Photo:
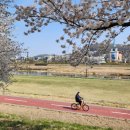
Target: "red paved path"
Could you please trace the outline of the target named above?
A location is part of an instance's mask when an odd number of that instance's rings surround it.
[[[111,117],[125,119],[129,119],[130,121],[130,110],[126,109],[121,109],[106,107],[90,105],[89,104],[90,108],[88,112],[86,112],[82,110],[72,110],[70,107],[71,104],[69,103],[60,102],[44,100],[28,98],[17,97],[7,96],[0,96],[0,102],[3,103],[7,103],[20,105],[31,106],[39,107],[53,110],[57,110],[64,111],[80,113],[85,114],[90,114],[102,116],[107,116]]]

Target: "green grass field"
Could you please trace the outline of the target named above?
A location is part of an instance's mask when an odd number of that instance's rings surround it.
[[[26,76],[15,76],[13,80],[13,84],[8,87],[9,91],[8,93],[12,95],[22,96],[26,96],[30,97],[47,99],[51,100],[64,101],[69,102],[73,102],[74,100],[75,93],[80,90],[80,95],[89,103],[95,103],[105,105],[109,105],[118,107],[129,107],[130,105],[130,93],[129,95],[130,89],[130,81],[128,80],[112,80],[92,79],[76,78],[58,77],[54,77]]]
[[[6,114],[1,114],[0,112],[0,130],[113,130],[110,128],[104,128],[89,126],[87,126],[76,124],[65,123],[57,121],[45,120],[41,120],[37,121],[35,120],[33,121],[19,116]]]

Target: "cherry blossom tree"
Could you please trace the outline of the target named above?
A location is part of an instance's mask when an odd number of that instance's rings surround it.
[[[67,47],[63,43],[67,43],[73,47],[74,48],[75,48],[72,53],[70,60],[71,65],[76,66],[81,62],[84,56],[88,55],[89,47],[90,49],[91,44],[98,43],[102,43],[102,49],[107,48],[116,37],[120,37],[120,33],[121,34],[130,28],[130,0],[80,0],[80,2],[74,3],[74,0],[34,0],[33,4],[29,6],[16,6],[16,14],[17,14],[16,18],[18,21],[23,20],[28,28],[28,31],[24,33],[27,35],[30,33],[34,33],[36,31],[40,32],[42,28],[43,27],[47,26],[51,23],[53,22],[57,22],[64,25],[64,35],[62,36],[57,40],[55,41],[62,43],[61,48],[62,47],[63,48]],[[126,42],[130,41],[130,35],[128,35],[128,36],[124,42]],[[80,40],[80,45],[79,42],[79,38]],[[130,32],[126,32],[129,34]]]
[[[20,53],[21,49],[20,50],[20,45],[12,40],[11,37],[12,37],[11,32],[12,25],[14,20],[13,20],[11,15],[7,10],[9,9],[7,9],[11,1],[12,2],[11,0],[3,0],[3,1],[1,0],[0,3],[0,89],[1,87],[3,91],[4,91],[8,84],[9,84],[12,70],[16,69],[15,68],[15,60],[16,56]]]

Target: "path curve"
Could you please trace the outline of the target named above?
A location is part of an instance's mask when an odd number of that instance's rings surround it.
[[[100,116],[104,116],[111,117],[115,118],[126,119],[130,120],[130,110],[126,109],[114,108],[110,107],[106,107],[93,105],[89,105],[90,108],[89,111],[86,112],[82,110],[72,110],[70,106],[72,105],[70,103],[60,102],[54,101],[44,100],[29,98],[18,97],[10,96],[0,96],[0,103],[4,103],[15,104],[19,105],[32,106],[44,108],[54,110],[65,111],[70,112],[74,112],[84,114],[90,114]]]

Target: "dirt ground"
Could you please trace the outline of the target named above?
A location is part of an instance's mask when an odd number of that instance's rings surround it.
[[[68,112],[56,111],[40,108],[32,107],[20,106],[16,105],[6,104],[1,103],[0,106],[0,112],[5,113],[11,114],[15,114],[21,116],[26,117],[32,120],[47,119],[55,120],[60,121],[72,123],[78,123],[83,125],[96,126],[102,127],[105,128],[111,127],[112,128],[115,130],[129,130],[130,126],[130,120],[126,120],[120,119],[111,118],[100,116],[92,115],[82,114],[72,113]]]

